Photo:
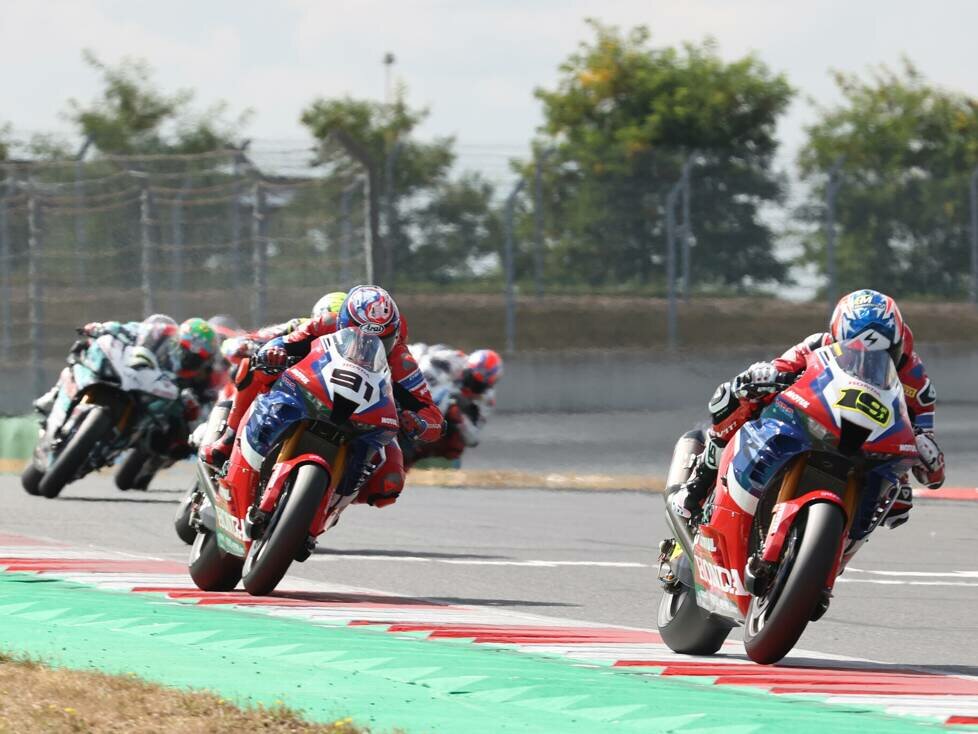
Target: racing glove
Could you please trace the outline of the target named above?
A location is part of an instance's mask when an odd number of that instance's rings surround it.
[[[400,427],[402,432],[411,440],[416,440],[427,430],[428,426],[427,422],[416,413],[412,411],[403,411],[400,415]]]
[[[258,362],[258,366],[275,370],[283,369],[287,366],[288,358],[288,354],[283,346],[275,345],[269,345],[262,348],[257,354]]]
[[[739,400],[753,400],[765,395],[777,392],[779,388],[778,381],[779,374],[775,366],[768,362],[757,362],[735,377],[732,383],[733,396]]]
[[[931,489],[937,489],[944,483],[945,475],[945,462],[943,453],[937,444],[933,433],[929,431],[919,431],[915,439],[919,460],[912,470],[915,477],[919,482]]]
[[[185,421],[192,422],[199,418],[201,411],[201,405],[192,390],[188,388],[184,388],[180,393],[180,397],[183,407],[183,416]]]
[[[81,327],[76,330],[80,335],[94,338],[102,335],[104,330],[101,322],[90,322]]]

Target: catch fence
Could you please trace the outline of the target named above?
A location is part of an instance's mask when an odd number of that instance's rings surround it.
[[[365,222],[365,182],[354,166],[316,167],[308,150],[265,156],[271,165],[261,167],[243,151],[231,150],[205,154],[101,158],[82,162],[8,162],[0,167],[0,412],[20,411],[55,378],[78,326],[90,321],[141,318],[160,311],[179,319],[228,312],[250,325],[306,311],[318,294],[368,279],[372,257]],[[307,158],[298,173],[274,163],[299,156]]]

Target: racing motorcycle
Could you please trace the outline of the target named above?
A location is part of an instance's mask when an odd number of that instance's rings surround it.
[[[125,450],[149,438],[156,430],[164,430],[174,411],[179,409],[179,389],[170,373],[161,362],[163,349],[155,350],[144,344],[130,344],[114,335],[104,334],[79,351],[73,351],[68,358],[68,368],[50,413],[44,423],[31,460],[21,475],[22,485],[29,494],[55,498],[67,484],[111,463]]]
[[[190,555],[189,570],[194,583],[204,591],[233,590],[240,579],[249,594],[264,595],[272,592],[294,561],[304,561],[311,555],[319,535],[337,522],[341,512],[351,503],[377,464],[374,460],[395,437],[398,429],[398,417],[386,354],[380,339],[351,327],[315,340],[308,355],[285,371],[265,396],[255,403],[243,419],[244,426],[260,401],[271,401],[297,417],[261,464],[258,488],[254,495],[245,491],[225,489],[214,469],[197,460],[198,492],[191,506],[191,523],[197,532]]]
[[[898,483],[918,457],[901,383],[890,355],[853,340],[814,350],[798,380],[779,374],[784,390],[774,396],[740,408],[760,417],[743,425],[723,451],[716,486],[705,504],[699,525],[691,525],[674,511],[667,498],[689,477],[693,457],[703,449],[703,432],[688,432],[677,442],[666,484],[666,520],[674,536],[662,541],[659,577],[664,589],[658,609],[658,628],[664,642],[675,652],[706,656],[718,651],[734,626],[743,625],[745,651],[755,663],[776,663],[792,649],[809,623],[826,613],[836,577],[884,517],[896,498]]]

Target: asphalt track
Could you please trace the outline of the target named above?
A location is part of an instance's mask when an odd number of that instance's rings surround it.
[[[660,496],[623,492],[418,488],[410,488],[395,506],[381,510],[355,505],[323,539],[311,560],[294,568],[293,576],[463,604],[494,607],[570,619],[652,628],[659,593],[655,581],[655,545],[664,534]],[[879,529],[838,585],[832,608],[822,621],[810,626],[799,644],[809,650],[978,675],[978,564],[973,553],[978,503],[919,500],[910,523],[894,531]],[[15,477],[0,477],[5,509],[1,531],[63,540],[73,545],[136,552],[182,561],[188,552],[171,532],[170,517],[190,473],[183,467],[160,477],[148,493],[119,493],[104,474],[70,486],[57,501],[26,496]],[[673,430],[682,430],[692,416],[607,415],[498,417],[482,448],[472,454],[466,466],[543,470],[576,468],[612,472],[661,471]],[[977,476],[955,468],[958,459],[974,461],[958,448],[965,445],[965,412],[952,410],[946,424],[963,428],[943,432],[953,476]]]

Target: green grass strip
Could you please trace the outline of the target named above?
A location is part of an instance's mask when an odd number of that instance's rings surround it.
[[[314,721],[329,722],[347,716],[379,733],[398,728],[410,734],[426,732],[664,732],[785,733],[891,733],[943,730],[940,724],[887,716],[868,708],[838,706],[777,697],[754,690],[716,687],[583,665],[475,645],[446,644],[369,629],[328,626],[225,609],[174,603],[159,595],[112,592],[29,574],[0,574],[0,650],[32,656],[55,666],[127,674],[179,688],[207,689],[239,704],[287,705]]]

